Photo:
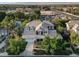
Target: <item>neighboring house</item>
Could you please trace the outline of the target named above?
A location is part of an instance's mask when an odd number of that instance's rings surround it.
[[[30,14],[32,11],[32,9],[30,8],[16,8],[16,12],[21,12],[26,14]]]
[[[26,25],[25,30],[24,28],[23,38],[26,38],[27,36],[27,39],[36,39],[34,40],[39,39],[41,39],[45,37],[45,35],[48,35],[51,39],[53,37],[57,37],[57,34],[59,39],[59,36],[61,39],[61,36],[58,35],[55,29],[54,28],[54,24],[50,23],[51,22],[44,20],[46,21],[41,22],[40,20],[35,20],[33,21],[32,21],[27,24]]]
[[[59,12],[53,11],[40,11],[41,15],[40,19],[46,20],[47,19],[53,19],[57,17],[63,19],[68,19],[65,17],[67,16]]]
[[[40,14],[41,14],[40,19],[44,20],[49,19],[54,19],[55,17],[55,12],[51,11],[42,11],[41,9]]]
[[[57,14],[57,17],[62,18],[60,19],[66,20],[67,19],[66,15],[65,15],[61,13]]]
[[[79,32],[79,20],[72,20],[67,23],[66,24],[67,30],[73,31],[77,33]]]
[[[24,12],[24,9],[22,8],[16,8],[16,12]]]
[[[50,16],[48,15],[53,15],[56,14],[52,11],[40,11],[41,15]]]

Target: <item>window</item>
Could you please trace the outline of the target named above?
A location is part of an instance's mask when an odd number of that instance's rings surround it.
[[[47,33],[47,31],[43,32],[46,33]]]
[[[43,35],[43,31],[41,31],[41,35]]]
[[[38,31],[36,31],[36,35],[38,35]]]
[[[52,26],[50,26],[51,31],[52,30]]]
[[[36,42],[42,41],[44,39],[37,39]]]
[[[30,27],[28,27],[28,28],[30,32]]]
[[[48,28],[49,30],[49,25]]]
[[[48,29],[51,30],[52,30],[52,26],[48,26]]]

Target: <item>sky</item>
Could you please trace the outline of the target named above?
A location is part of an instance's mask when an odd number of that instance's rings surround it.
[[[79,0],[0,0],[0,2],[79,2]]]
[[[0,2],[0,4],[18,4],[31,5],[39,5],[46,4],[44,5],[50,4],[54,5],[57,4],[55,5],[60,4],[79,4],[79,2],[71,2],[73,3],[69,2]]]

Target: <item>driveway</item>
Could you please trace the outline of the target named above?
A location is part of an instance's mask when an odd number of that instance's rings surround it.
[[[33,56],[33,51],[34,39],[26,39],[27,43],[28,42],[24,52],[19,55],[21,56]]]

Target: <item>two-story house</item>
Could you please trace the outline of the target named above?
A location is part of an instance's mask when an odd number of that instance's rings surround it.
[[[47,34],[50,38],[57,37],[57,34],[58,36],[58,37],[62,38],[60,35],[59,36],[54,28],[54,24],[53,24],[48,21],[46,21],[46,20],[41,22],[40,20],[36,20],[32,21],[26,24],[26,26],[23,33],[23,38],[32,39],[36,39],[34,40],[39,39],[43,39]]]

